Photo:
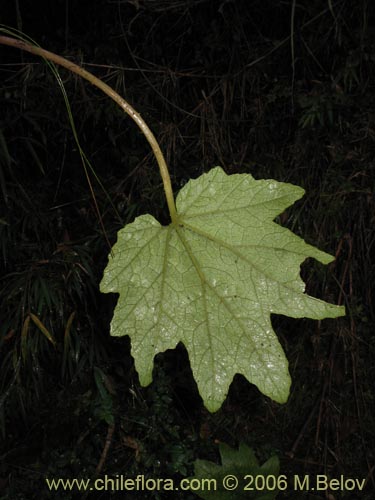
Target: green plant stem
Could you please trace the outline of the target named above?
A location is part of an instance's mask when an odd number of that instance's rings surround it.
[[[0,43],[20,49],[42,57],[45,59],[64,67],[70,71],[77,74],[99,88],[113,100],[133,119],[147,139],[152,149],[158,164],[163,182],[164,189],[172,222],[176,224],[178,219],[174,199],[170,176],[166,162],[159,145],[154,135],[145,122],[132,106],[107,84],[84,69],[76,64],[54,53],[20,40],[0,35]]]

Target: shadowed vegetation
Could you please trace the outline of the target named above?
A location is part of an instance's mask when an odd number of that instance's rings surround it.
[[[43,61],[0,45],[0,443],[0,499],[51,498],[43,477],[92,477],[99,474],[157,477],[190,477],[196,458],[218,461],[218,440],[236,447],[241,440],[254,448],[261,464],[274,452],[280,456],[282,475],[305,474],[367,478],[365,493],[335,492],[335,499],[372,499],[375,489],[374,315],[373,292],[374,274],[375,84],[375,15],[370,0],[318,1],[196,0],[82,1],[78,7],[65,0],[32,2],[5,0],[0,22],[23,30],[44,47],[80,63],[112,86],[138,110],[156,134],[170,167],[175,193],[188,180],[219,164],[229,173],[248,172],[257,178],[271,178],[303,186],[307,195],[277,220],[337,259],[327,268],[310,261],[301,269],[309,294],[347,307],[347,317],[319,322],[273,317],[273,323],[289,359],[293,385],[288,404],[281,406],[267,399],[238,375],[221,410],[212,415],[203,410],[183,346],[157,357],[153,385],[141,389],[134,369],[128,340],[109,338],[109,325],[116,299],[99,293],[98,288],[107,255],[119,229],[142,213],[150,213],[166,224],[169,216],[157,167],[146,142],[131,121],[105,97],[73,75],[60,71],[70,102],[80,143],[94,170],[85,173],[58,84]],[[321,500],[324,494],[286,491],[277,498]],[[170,498],[155,491],[145,496],[127,493],[127,498]],[[82,498],[82,493],[53,492],[53,498]],[[192,493],[179,493],[172,498],[198,498]],[[87,498],[107,498],[96,493],[87,494]]]

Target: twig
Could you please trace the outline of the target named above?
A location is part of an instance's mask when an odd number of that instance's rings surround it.
[[[112,442],[112,440],[115,428],[115,424],[113,423],[108,426],[107,434],[103,450],[98,464],[95,471],[96,475],[99,475],[103,467],[106,460],[109,449]]]

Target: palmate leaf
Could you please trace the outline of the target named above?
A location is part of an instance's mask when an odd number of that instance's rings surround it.
[[[238,450],[233,449],[224,443],[220,443],[219,448],[221,459],[221,465],[205,460],[196,460],[194,463],[194,479],[198,479],[203,486],[205,480],[214,478],[216,487],[199,490],[193,490],[199,497],[205,500],[240,500],[244,499],[263,500],[275,500],[278,492],[279,460],[277,456],[273,456],[260,466],[253,450],[244,443],[240,443]],[[265,480],[263,482],[260,476],[264,476]],[[265,479],[270,476],[269,481]],[[235,483],[237,478],[238,484]]]
[[[102,292],[116,292],[120,294],[111,324],[111,335],[118,336],[127,335],[131,336],[132,350],[141,384],[145,386],[151,382],[154,356],[183,342],[188,352],[192,371],[205,405],[211,411],[216,411],[224,401],[234,374],[241,373],[263,393],[278,402],[286,402],[289,393],[290,381],[287,360],[271,325],[270,313],[281,314],[296,318],[305,317],[318,319],[343,315],[345,309],[303,294],[305,286],[300,277],[300,264],[309,256],[325,264],[333,260],[331,256],[309,245],[290,231],[273,222],[274,218],[303,195],[303,189],[292,185],[271,180],[256,180],[249,174],[226,175],[218,166],[195,180],[190,180],[178,194],[176,202],[178,219],[165,228],[150,215],[141,216],[120,231],[100,286]]]

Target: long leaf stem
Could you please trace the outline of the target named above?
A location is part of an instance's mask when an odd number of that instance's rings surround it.
[[[46,50],[38,46],[32,45],[24,41],[1,35],[0,36],[0,43],[26,51],[64,67],[70,71],[79,75],[101,90],[113,100],[133,119],[147,139],[152,149],[158,164],[163,182],[164,189],[171,219],[173,223],[177,223],[177,215],[169,172],[165,159],[158,143],[153,133],[137,111],[124,99],[114,90],[108,85],[92,74],[76,64],[56,54]]]

